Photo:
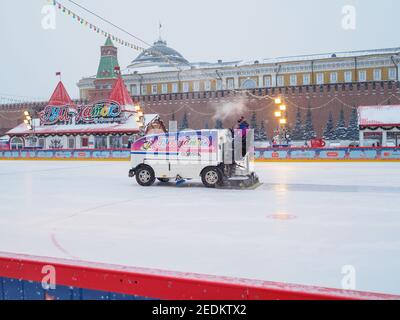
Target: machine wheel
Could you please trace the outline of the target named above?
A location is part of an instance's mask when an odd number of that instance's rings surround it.
[[[167,183],[171,180],[168,178],[157,178],[160,182],[165,183]]]
[[[204,185],[208,188],[214,188],[218,185],[222,183],[222,179],[223,179],[222,175],[219,169],[215,167],[209,167],[205,169],[204,169],[201,175],[202,181]]]
[[[146,165],[141,165],[136,171],[136,179],[138,184],[142,186],[147,187],[153,185],[155,181],[155,175],[154,171],[151,167]]]

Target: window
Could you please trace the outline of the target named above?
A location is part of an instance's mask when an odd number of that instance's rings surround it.
[[[147,86],[146,85],[142,85],[141,90],[142,95],[147,95]]]
[[[117,136],[111,136],[109,137],[110,143],[110,148],[115,149],[121,149],[122,147],[122,141],[121,137]]]
[[[253,89],[257,88],[257,84],[255,80],[251,79],[247,79],[243,81],[242,82],[241,88],[244,89]]]
[[[223,89],[222,86],[222,81],[223,80],[219,79],[217,81],[217,86],[216,90],[222,90]]]
[[[388,71],[388,76],[389,80],[397,80],[397,73],[396,68],[390,68]]]
[[[89,147],[89,138],[87,137],[82,137],[81,140],[81,146],[82,148],[86,148]]]
[[[39,138],[39,140],[38,145],[40,149],[45,149],[45,145],[46,139],[43,138]]]
[[[347,83],[351,83],[353,81],[352,76],[353,75],[352,71],[345,71],[344,76],[346,84]]]
[[[310,74],[304,74],[303,77],[303,85],[310,85],[311,81],[310,80]]]
[[[138,88],[136,84],[130,86],[131,95],[138,95]]]
[[[234,79],[231,78],[227,80],[227,86],[229,90],[235,89],[234,88]]]
[[[382,70],[380,69],[374,69],[374,73],[373,71],[374,77],[374,81],[381,81],[382,79]]]
[[[359,80],[360,82],[364,82],[367,81],[367,74],[365,70],[361,70],[363,71],[359,71]]]
[[[24,140],[22,138],[18,137],[14,137],[11,139],[10,146],[11,144],[11,149],[14,150],[23,149],[24,147]]]
[[[183,85],[182,91],[186,93],[189,92],[189,83],[188,82],[184,82]]]
[[[95,139],[95,148],[98,149],[106,149],[108,148],[107,143],[107,137],[105,136],[96,136]]]
[[[322,73],[317,73],[316,78],[317,80],[316,81],[318,85],[320,85],[324,84],[324,74]]]
[[[69,137],[68,140],[68,149],[75,149],[75,137]]]
[[[283,87],[285,84],[284,80],[284,76],[278,76],[277,79],[277,86],[279,87]]]
[[[167,94],[168,92],[168,84],[162,84],[162,94]]]
[[[272,87],[272,83],[271,78],[270,76],[266,76],[265,75],[264,80],[265,87],[269,88]]]
[[[333,72],[331,73],[330,74],[330,83],[337,83],[338,81],[338,74],[337,72]]]
[[[204,82],[204,91],[211,91],[211,81],[208,80]]]
[[[179,89],[178,83],[173,83],[172,86],[172,93],[178,93]]]
[[[290,78],[290,85],[292,86],[296,86],[297,84],[297,75],[291,75]]]
[[[200,83],[197,81],[196,80],[193,84],[193,91],[197,91],[196,92],[200,91]]]
[[[155,83],[155,85],[152,85],[152,94],[155,95],[153,94],[158,94],[158,87]]]

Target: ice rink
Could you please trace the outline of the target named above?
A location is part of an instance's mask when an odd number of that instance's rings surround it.
[[[199,181],[179,187],[158,184],[150,188],[139,187],[134,179],[128,179],[129,162],[49,162],[1,161],[0,166],[0,251],[177,271],[340,288],[343,279],[342,268],[349,265],[356,269],[356,290],[400,294],[400,163],[273,163],[257,164],[257,173],[264,184],[254,191],[211,190],[203,188]]]

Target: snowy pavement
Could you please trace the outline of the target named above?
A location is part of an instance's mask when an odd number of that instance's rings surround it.
[[[213,190],[203,188],[199,182],[183,187],[156,185],[150,188],[139,187],[134,180],[127,177],[129,162],[47,162],[1,161],[0,166],[0,251],[169,270],[339,288],[343,279],[342,270],[343,266],[353,266],[356,271],[356,290],[400,294],[400,163],[275,163],[257,164],[257,171],[264,185],[254,191]]]

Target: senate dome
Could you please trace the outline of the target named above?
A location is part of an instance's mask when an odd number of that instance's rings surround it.
[[[188,65],[189,63],[180,53],[173,49],[167,46],[167,42],[160,39],[150,48],[141,53],[127,68],[132,69],[147,67],[160,67],[171,66],[171,64],[182,65]]]

